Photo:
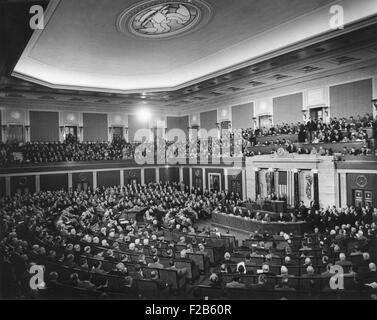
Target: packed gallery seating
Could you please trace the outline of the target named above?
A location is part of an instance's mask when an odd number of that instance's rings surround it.
[[[275,126],[259,128],[253,130],[251,128],[244,130],[243,137],[251,142],[255,145],[258,144],[257,138],[261,137],[281,135],[298,135],[298,141],[301,142],[313,143],[328,142],[332,143],[333,142],[364,141],[368,139],[368,135],[366,131],[367,128],[376,130],[376,125],[377,119],[375,119],[369,114],[362,117],[359,114],[355,119],[354,117],[337,119],[336,117],[332,118],[326,124],[321,118],[317,120],[310,119],[306,122],[301,122],[294,124],[284,124]]]
[[[106,142],[89,142],[79,143],[73,136],[68,136],[66,140],[62,143],[58,142],[41,142],[10,144],[0,144],[0,163],[5,166],[14,164],[23,163],[27,164],[44,163],[69,162],[74,161],[96,161],[128,159],[133,159],[135,145],[128,143],[123,139],[117,138],[110,143]]]
[[[375,152],[370,141],[374,136],[376,131],[377,121],[367,114],[366,116],[346,119],[331,119],[328,125],[320,121],[308,121],[306,125],[300,123],[296,124],[276,126],[269,129],[242,129],[242,148],[234,148],[234,136],[237,130],[231,132],[229,139],[219,138],[211,138],[204,141],[197,138],[196,149],[191,147],[189,138],[183,142],[171,141],[145,144],[144,151],[141,156],[152,153],[159,148],[167,158],[175,158],[181,155],[189,158],[196,157],[198,153],[203,157],[213,156],[234,157],[250,156],[276,153],[281,147],[290,153],[305,154],[317,154],[323,156],[330,156],[337,154],[344,156],[374,156]],[[68,136],[63,143],[57,142],[40,142],[13,144],[0,144],[0,163],[5,166],[20,163],[45,163],[79,161],[117,160],[134,158],[135,148],[141,143],[128,143],[122,138],[115,138],[111,143],[103,142],[79,142],[72,136]],[[218,148],[216,153],[214,145]]]
[[[9,298],[38,298],[43,299],[68,298],[89,299],[124,298],[145,299],[152,298],[169,299],[190,298],[199,299],[240,298],[244,299],[270,297],[278,298],[340,298],[368,298],[376,294],[377,278],[376,264],[377,254],[377,210],[369,208],[324,208],[318,211],[301,205],[295,214],[298,218],[309,222],[307,233],[300,235],[283,233],[273,234],[253,232],[242,244],[234,236],[204,224],[214,210],[238,215],[243,205],[238,195],[184,188],[178,184],[166,183],[120,187],[102,188],[95,190],[67,192],[61,191],[19,195],[1,199],[1,230],[3,237],[0,246],[3,287]],[[32,265],[43,265],[46,276],[45,281],[35,290],[30,289],[28,271]],[[333,265],[342,267],[344,271],[344,287],[337,290],[331,287],[330,279],[337,275]],[[258,212],[248,212],[246,218],[255,219]]]
[[[324,123],[322,119],[316,120],[310,120],[306,123],[289,124],[284,124],[280,126],[274,126],[269,129],[265,128],[254,130],[250,128],[243,131],[243,138],[248,142],[245,148],[245,155],[250,156],[275,152],[279,148],[283,148],[291,153],[308,154],[333,155],[335,152],[344,156],[351,155],[361,155],[365,156],[374,154],[369,141],[375,136],[377,128],[377,120],[368,114],[363,117],[360,116],[340,119],[335,118],[331,119],[328,124]]]

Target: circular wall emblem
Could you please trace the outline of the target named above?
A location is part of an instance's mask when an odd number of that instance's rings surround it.
[[[87,175],[84,173],[80,173],[79,176],[79,181],[81,182],[85,182],[89,179],[87,179]]]
[[[356,183],[359,187],[363,188],[366,187],[366,186],[368,182],[367,178],[365,177],[367,176],[361,175],[356,178]]]
[[[117,23],[118,30],[123,33],[128,33],[140,37],[152,39],[170,38],[185,33],[192,32],[202,27],[208,23],[212,15],[212,11],[209,5],[202,0],[183,0],[179,1],[157,0],[149,0],[138,4],[124,11],[119,17]]]
[[[27,177],[21,177],[18,182],[19,186],[26,186],[27,184]]]

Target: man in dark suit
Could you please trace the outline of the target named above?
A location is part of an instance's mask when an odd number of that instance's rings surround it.
[[[234,277],[233,275],[232,281],[226,284],[226,288],[246,288],[246,285],[243,283],[241,283],[241,277],[239,275],[235,275]]]
[[[149,269],[150,268],[163,269],[164,267],[160,262],[159,258],[156,256],[153,257],[153,262],[148,264]]]
[[[347,260],[346,259],[346,255],[344,253],[340,253],[339,256],[339,261],[335,261],[337,262],[335,264],[349,269],[352,265],[352,262]]]

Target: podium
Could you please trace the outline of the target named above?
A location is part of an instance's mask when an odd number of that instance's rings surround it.
[[[287,202],[285,201],[276,200],[272,200],[271,203],[271,208],[273,212],[280,213],[286,213],[287,211]]]

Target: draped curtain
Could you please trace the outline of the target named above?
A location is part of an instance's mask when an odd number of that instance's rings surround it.
[[[21,125],[12,125],[7,127],[7,139],[8,143],[15,143],[24,142],[24,127]]]

